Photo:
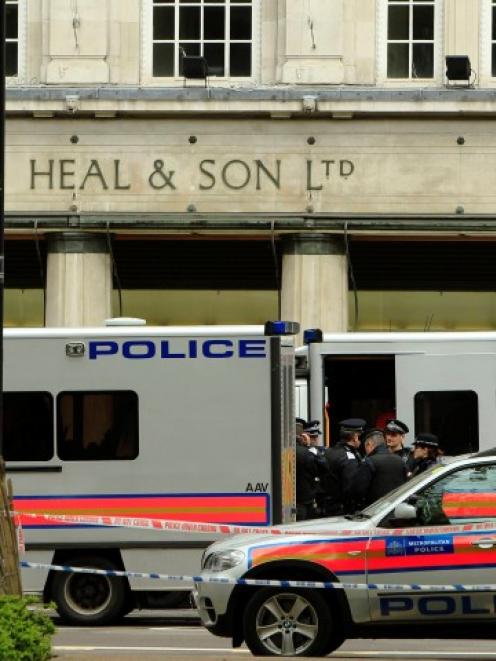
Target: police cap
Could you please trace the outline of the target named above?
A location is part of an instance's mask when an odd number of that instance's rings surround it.
[[[397,419],[391,419],[386,422],[386,424],[383,431],[388,432],[404,434],[409,433],[409,429],[407,425],[401,421]]]
[[[339,422],[339,426],[342,431],[345,431],[361,433],[365,428],[367,424],[366,420],[358,418],[349,418]]]
[[[429,433],[418,433],[412,445],[423,447],[432,448],[436,449],[439,448],[439,441],[437,436],[433,434]]]
[[[304,428],[307,424],[307,421],[304,419],[300,417],[296,417],[296,422],[297,424],[301,424]]]
[[[320,429],[320,421],[316,420],[312,420],[310,421],[304,425],[304,432],[310,435],[311,436],[321,435],[322,433]]]

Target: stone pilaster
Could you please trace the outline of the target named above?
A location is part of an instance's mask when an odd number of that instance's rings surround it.
[[[346,332],[348,328],[348,283],[347,264],[344,243],[341,237],[322,234],[300,234],[283,238],[283,253],[281,299],[281,318],[299,321],[302,329],[309,328],[319,328],[327,332]]]
[[[111,302],[112,284],[111,261],[105,236],[75,232],[51,234],[48,239],[47,254],[46,311],[46,327],[101,326],[106,318],[111,317]]]

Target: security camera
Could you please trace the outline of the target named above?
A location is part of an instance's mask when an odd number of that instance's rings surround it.
[[[302,108],[304,112],[308,114],[316,112],[317,108],[317,97],[309,95],[305,95],[302,99]]]

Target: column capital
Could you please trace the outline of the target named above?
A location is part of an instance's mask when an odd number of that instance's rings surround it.
[[[344,255],[346,251],[343,237],[339,235],[334,235],[318,233],[301,233],[299,234],[284,235],[282,238],[282,250],[284,255]]]
[[[58,253],[71,254],[80,253],[105,254],[109,252],[107,239],[105,235],[94,233],[90,233],[74,231],[62,232],[51,233],[46,235],[47,249],[48,253]]]

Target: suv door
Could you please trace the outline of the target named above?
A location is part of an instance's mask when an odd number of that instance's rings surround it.
[[[416,507],[417,515],[404,530],[381,537],[379,530],[372,540],[367,551],[367,579],[369,583],[381,584],[428,585],[479,585],[496,584],[496,461],[459,467],[437,479],[434,472],[430,483],[419,488],[406,502]],[[371,620],[383,622],[421,620],[485,619],[494,618],[496,607],[494,593],[462,589],[448,592],[412,589],[394,591],[370,591],[370,604]],[[398,521],[391,521],[391,511],[378,526],[385,529],[397,526]]]

